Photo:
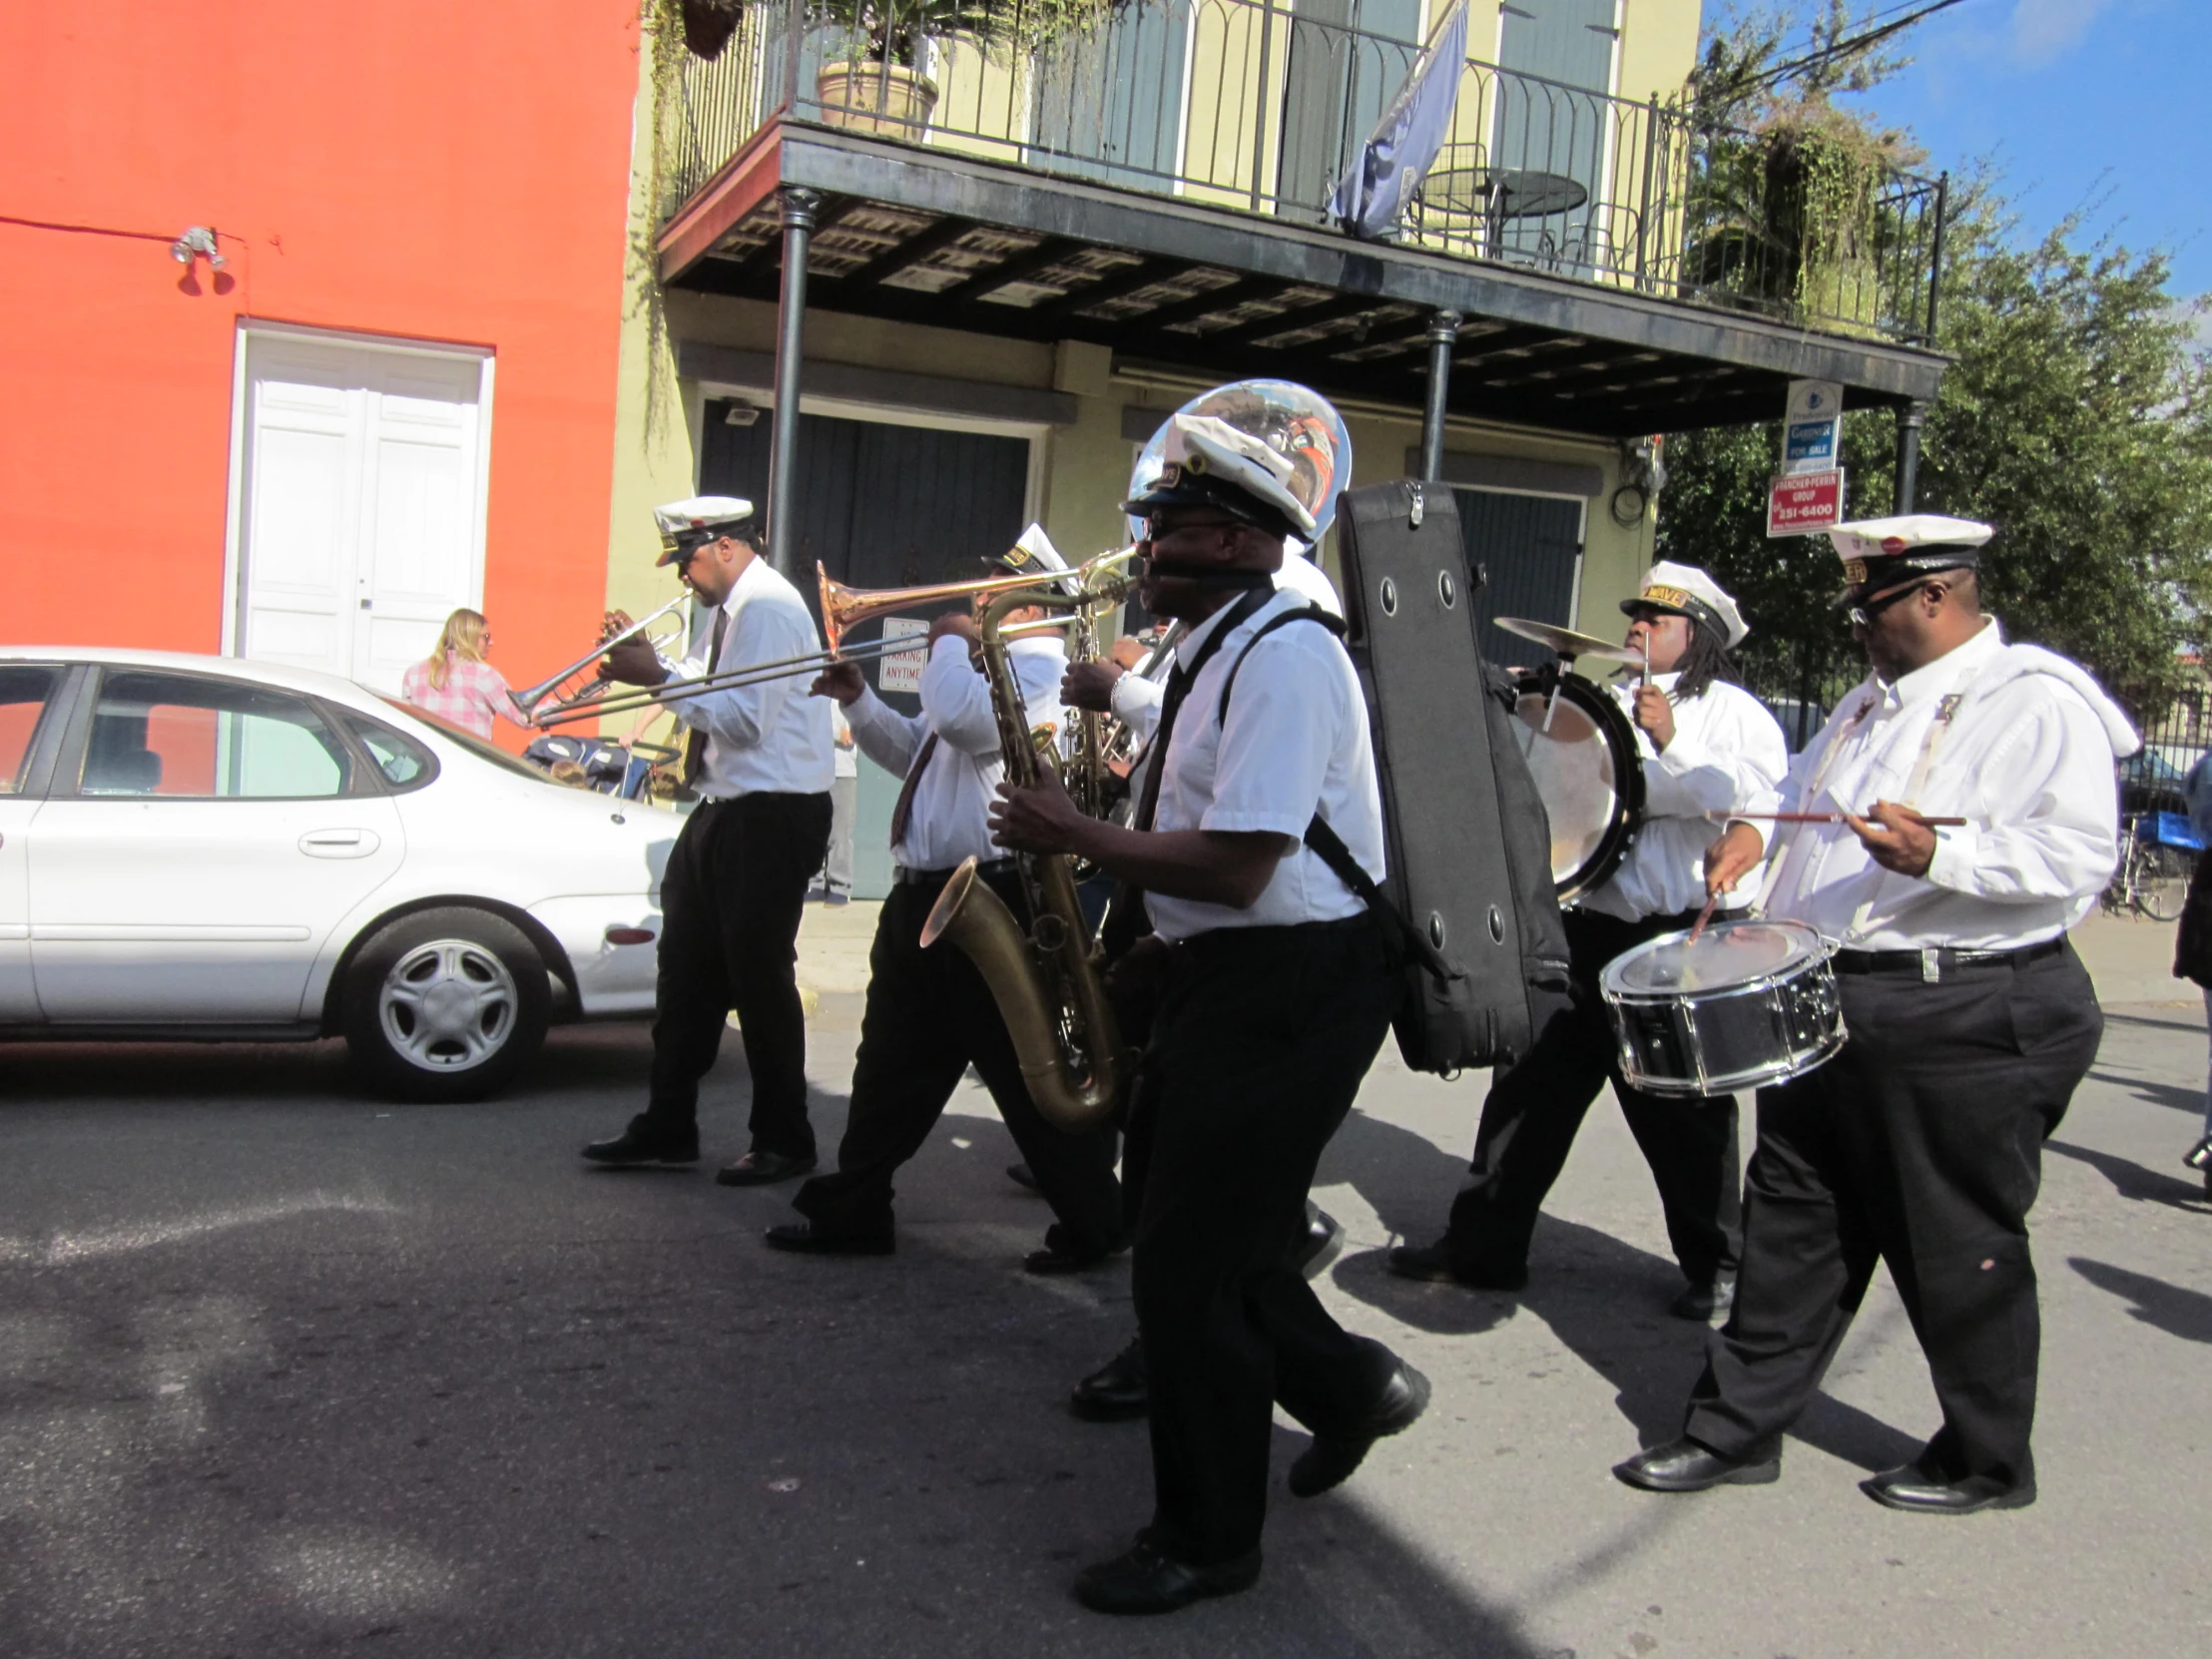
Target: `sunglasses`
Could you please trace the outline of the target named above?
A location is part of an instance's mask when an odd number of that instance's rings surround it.
[[[1845,612],[1845,620],[1848,626],[1863,629],[1871,628],[1875,619],[1902,601],[1931,587],[1942,587],[1942,583],[1924,579],[1873,599],[1860,601]]]

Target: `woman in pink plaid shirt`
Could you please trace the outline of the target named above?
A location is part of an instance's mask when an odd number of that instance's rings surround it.
[[[525,729],[531,724],[521,714],[502,675],[484,660],[491,638],[486,619],[475,610],[456,609],[446,621],[436,648],[428,659],[410,666],[401,679],[401,697],[406,703],[488,740],[493,731],[495,715]]]

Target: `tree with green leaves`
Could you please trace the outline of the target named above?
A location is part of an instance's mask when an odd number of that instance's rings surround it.
[[[2014,638],[2042,643],[2083,661],[2143,719],[2155,718],[2181,689],[2204,678],[2181,654],[2204,646],[2212,613],[2212,365],[2191,338],[2198,306],[2175,303],[2165,256],[2081,241],[2072,220],[2029,242],[1986,184],[1954,194],[1940,286],[1938,346],[1955,357],[1927,416],[1916,508],[1986,521],[1997,529],[1983,568],[1983,600]],[[1862,662],[1832,603],[1841,571],[1825,537],[1766,539],[1763,507],[1781,449],[1780,423],[1671,436],[1657,533],[1662,556],[1706,566],[1739,597],[1756,629],[1743,654],[1762,691],[1825,703]],[[1852,517],[1883,516],[1895,501],[1895,419],[1887,410],[1847,414],[1844,446]],[[1741,57],[1775,54],[1784,35],[1767,13],[1755,34],[1739,21],[1720,53],[1709,43],[1701,74],[1720,64],[1745,99],[1763,96]],[[1822,21],[1838,37],[1847,21],[1833,2]],[[1785,82],[1767,92],[1803,98]]]

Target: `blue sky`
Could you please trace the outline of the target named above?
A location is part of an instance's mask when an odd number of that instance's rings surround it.
[[[2212,291],[2212,0],[1964,0],[1904,37],[1915,64],[1862,101],[1884,124],[1910,127],[1930,153],[1929,170],[1969,171],[1977,159],[1991,159],[2001,171],[2000,187],[2020,215],[2022,235],[2036,235],[2071,212],[2086,211],[2085,229],[2134,250],[2163,245],[2175,258],[2171,289],[2180,297]],[[1903,0],[1862,0],[1857,15],[1905,10]],[[1707,1],[1707,21],[1719,20],[1726,7]]]

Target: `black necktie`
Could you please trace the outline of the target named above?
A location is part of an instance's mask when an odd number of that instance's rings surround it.
[[[1175,720],[1195,676],[1179,663],[1169,674],[1160,719],[1145,757],[1147,769],[1133,828],[1141,831],[1153,829],[1169,741]]]
[[[919,783],[938,745],[938,734],[932,730],[920,748],[897,797],[891,819],[890,843],[894,846],[904,838],[910,820]]]
[[[681,783],[688,788],[694,786],[704,770],[704,754],[709,735],[703,730],[694,727],[687,735],[681,771]],[[707,672],[711,674],[718,670],[728,622],[728,612],[718,607],[713,625],[707,662]]]

